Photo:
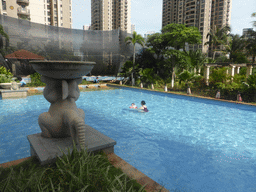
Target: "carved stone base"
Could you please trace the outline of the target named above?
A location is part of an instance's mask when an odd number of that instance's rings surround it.
[[[55,163],[58,155],[60,157],[64,154],[59,150],[58,146],[59,147],[63,150],[65,154],[68,154],[68,150],[66,149],[70,148],[70,153],[72,153],[73,149],[73,144],[72,139],[71,137],[65,138],[47,138],[41,137],[41,133],[31,135],[27,136],[28,140],[30,144],[31,156],[36,156],[39,160],[41,165],[52,164],[50,163]],[[86,143],[87,151],[90,152],[96,152],[100,150],[102,150],[106,153],[113,153],[114,151],[114,145],[116,145],[116,141],[106,136],[98,131],[87,125],[86,134]],[[78,151],[81,148],[77,145]]]

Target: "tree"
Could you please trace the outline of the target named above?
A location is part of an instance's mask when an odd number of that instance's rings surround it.
[[[256,31],[250,31],[249,33],[249,37],[246,41],[246,46],[245,46],[247,53],[247,55],[252,57],[252,63],[255,63],[256,51]]]
[[[245,46],[245,42],[244,38],[242,38],[238,35],[234,35],[232,34],[230,35],[231,39],[230,45],[228,50],[230,54],[230,61],[233,63],[240,63],[242,61],[246,62],[245,54],[243,52]]]
[[[144,39],[140,34],[138,34],[134,31],[132,35],[132,37],[126,37],[125,39],[126,45],[131,44],[133,45],[133,69],[131,77],[132,79],[132,86],[134,85],[134,81],[133,79],[134,73],[135,57],[135,47],[136,43],[137,43],[144,47],[145,40]]]
[[[253,14],[250,16],[255,17],[256,17],[256,12],[253,12],[255,13],[251,13]],[[253,21],[253,26],[256,27],[256,21]]]
[[[187,53],[186,53],[188,57],[188,60],[190,64],[189,63],[190,69],[190,70],[194,69],[198,69],[197,70],[201,68],[204,64],[206,61],[206,57],[202,52],[201,50],[197,50],[195,51],[191,50]]]
[[[140,68],[144,69],[149,68],[153,68],[155,72],[157,72],[156,65],[157,61],[155,57],[154,58],[154,53],[150,52],[149,50],[144,48],[142,52],[136,55],[136,63],[138,63]]]
[[[163,35],[159,33],[154,33],[156,34],[153,34],[148,37],[146,45],[150,48],[147,49],[152,53],[156,54],[157,60],[158,61],[162,59],[163,59],[164,52],[168,49],[168,42],[164,37]]]
[[[172,47],[176,50],[184,49],[182,50],[185,51],[185,45],[186,43],[191,44],[197,44],[201,43],[201,35],[197,27],[186,27],[185,25],[181,24],[176,24],[172,23],[172,24],[167,25],[162,29],[163,37],[168,42],[168,46]]]
[[[214,28],[209,30],[211,31],[207,34],[207,38],[209,38],[209,41],[205,43],[205,45],[209,45],[210,48],[209,53],[209,58],[212,54],[212,58],[214,61],[216,53],[217,52],[223,52],[226,48],[227,50],[228,44],[228,34],[231,30],[230,26],[226,25],[221,28],[219,28],[216,26],[212,27]]]
[[[180,68],[180,67],[184,69],[187,68],[189,64],[185,48],[186,43],[191,44],[197,44],[201,43],[201,35],[197,27],[187,27],[184,25],[171,23],[173,24],[166,25],[162,30],[163,39],[168,42],[167,43],[168,47],[172,47],[171,48],[165,51],[165,55],[168,59],[167,58],[165,62],[158,63],[160,64],[159,68],[161,69],[160,75],[161,77],[165,82],[165,90],[166,88],[167,90],[166,85],[170,78],[170,73],[172,76],[171,78],[174,82],[174,78],[175,74],[174,73],[175,67]],[[181,52],[180,49],[184,49]]]

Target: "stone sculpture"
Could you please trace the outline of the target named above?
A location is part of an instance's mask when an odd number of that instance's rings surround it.
[[[63,138],[71,136],[77,145],[79,144],[81,148],[85,148],[85,129],[86,127],[84,119],[85,119],[85,112],[81,109],[77,108],[75,101],[79,98],[80,94],[78,84],[82,82],[82,78],[72,79],[55,79],[45,76],[41,77],[42,82],[46,83],[46,87],[45,87],[43,92],[44,96],[51,104],[49,111],[44,113],[40,114],[38,121],[40,127],[42,131],[41,136],[47,138]]]

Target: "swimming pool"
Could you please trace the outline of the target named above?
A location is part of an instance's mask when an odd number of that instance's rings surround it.
[[[256,190],[256,127],[256,107],[190,97],[125,88],[121,89],[87,92],[82,92],[77,102],[77,106],[86,112],[86,123],[116,141],[115,153],[136,168],[169,190],[176,189],[183,191],[215,191],[223,191],[247,192]],[[47,111],[50,105],[41,95],[18,99],[0,100],[0,156],[0,163],[23,158],[30,156],[29,143],[25,136],[41,132],[37,122],[39,114]],[[145,100],[149,113],[139,113],[135,110],[129,109],[130,104],[134,102],[138,106],[141,100]]]

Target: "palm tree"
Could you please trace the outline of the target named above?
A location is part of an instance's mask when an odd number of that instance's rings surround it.
[[[250,36],[246,41],[246,45],[245,47],[247,51],[247,55],[252,56],[252,63],[256,62],[255,61],[256,53],[256,31],[250,31]]]
[[[235,63],[239,54],[242,54],[243,50],[245,46],[245,40],[238,35],[234,35],[232,34],[230,35],[231,39],[231,42],[229,47],[228,50],[230,54],[230,61],[234,63]]]
[[[138,34],[134,31],[132,35],[132,37],[126,37],[125,39],[126,45],[131,44],[133,45],[133,69],[131,77],[132,79],[132,86],[134,85],[134,81],[133,79],[134,73],[135,57],[135,44],[137,43],[141,45],[143,48],[144,46],[145,41],[144,38],[139,34]]]
[[[227,49],[228,45],[228,40],[229,35],[228,34],[231,30],[230,26],[226,25],[221,28],[219,28],[216,26],[213,27],[207,35],[207,38],[210,37],[209,41],[205,43],[205,45],[209,45],[211,48],[211,53],[213,54],[212,58],[215,59],[215,56],[216,52],[222,52]]]

